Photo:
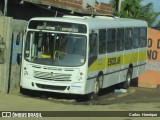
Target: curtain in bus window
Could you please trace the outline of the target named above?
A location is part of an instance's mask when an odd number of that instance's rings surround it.
[[[139,47],[139,43],[140,39],[139,41],[140,36],[139,38],[140,32],[139,33],[140,29],[138,28],[133,28],[133,48],[138,48]]]
[[[140,47],[146,47],[147,43],[147,28],[140,28]]]
[[[132,29],[131,28],[127,28],[126,30],[125,28],[125,50],[133,49],[132,48]]]
[[[124,48],[124,29],[117,29],[117,33],[116,46],[116,50],[118,51],[122,51]]]
[[[116,30],[114,29],[108,29],[107,32],[107,52],[110,53],[115,51],[115,44]]]

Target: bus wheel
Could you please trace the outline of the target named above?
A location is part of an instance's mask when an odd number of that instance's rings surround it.
[[[27,90],[23,88],[20,86],[20,93],[24,95],[28,95],[28,94]]]
[[[20,92],[22,95],[29,96],[33,95],[34,96],[35,95],[33,91],[31,92],[32,91],[21,87],[20,88]]]
[[[123,85],[123,88],[128,89],[130,86],[131,81],[132,77],[132,72],[133,72],[132,68],[129,67],[128,70],[126,77],[126,80]]]
[[[93,92],[88,95],[88,98],[91,99],[97,99],[98,97],[99,91],[101,87],[100,82],[102,81],[103,77],[104,76],[98,76],[97,80],[94,82],[94,88]]]

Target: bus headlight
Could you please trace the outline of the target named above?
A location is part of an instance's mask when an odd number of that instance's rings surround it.
[[[24,69],[24,74],[23,72],[24,76],[28,76],[27,68],[25,66]]]
[[[82,80],[83,73],[81,71],[77,77],[77,80],[80,81]]]

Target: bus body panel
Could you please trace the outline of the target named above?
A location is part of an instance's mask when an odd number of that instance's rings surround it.
[[[115,51],[110,53],[107,51],[103,54],[99,54],[99,50],[100,48],[99,44],[101,44],[99,38],[99,31],[102,29],[106,30],[106,34],[109,29],[115,29],[117,36],[117,30],[122,29],[126,30],[129,29],[133,31],[134,27],[139,29],[143,28],[147,28],[147,23],[141,20],[125,19],[119,18],[97,17],[94,18],[90,17],[73,18],[34,18],[30,20],[28,25],[29,27],[30,22],[36,20],[36,21],[63,22],[78,24],[82,24],[87,26],[87,30],[86,33],[79,33],[76,31],[73,32],[72,35],[82,35],[86,36],[86,56],[85,63],[81,66],[74,67],[56,66],[37,64],[29,62],[24,59],[25,43],[23,45],[22,63],[21,72],[21,80],[20,84],[22,88],[40,91],[47,91],[61,93],[75,94],[79,94],[84,95],[93,92],[94,88],[95,81],[96,81],[99,74],[102,73],[104,77],[103,81],[102,88],[105,88],[125,81],[127,72],[130,65],[133,67],[133,73],[132,78],[136,78],[144,71],[146,60],[146,50],[147,50],[146,46],[142,47],[134,48],[127,50],[124,49],[120,51]],[[97,58],[89,65],[90,53],[90,34],[94,34],[93,33],[97,34],[97,39],[96,37],[97,43]],[[71,32],[61,31],[56,31],[54,27],[54,30],[43,30],[46,32],[58,34],[71,34]],[[63,74],[71,76],[70,77],[67,82],[61,78],[65,77],[67,79]],[[28,28],[27,31],[38,31],[40,30],[32,29]],[[56,82],[54,77],[58,74],[59,75]],[[62,79],[60,82],[58,79]],[[106,43],[106,47],[107,45],[109,43]],[[125,31],[124,34],[125,37]]]
[[[23,62],[27,65],[26,66],[22,66],[22,69],[26,69],[21,71],[21,80],[20,84],[22,88],[34,90],[41,91],[47,91],[63,93],[78,94],[84,94],[84,88],[85,84],[84,80],[86,79],[85,76],[86,76],[84,71],[85,71],[86,68],[82,67],[81,68],[63,67],[59,67],[42,65],[38,65],[32,64],[28,62]],[[84,76],[79,75],[82,73],[83,75]],[[83,74],[82,72],[80,71],[83,71]],[[53,76],[53,80],[52,78]]]

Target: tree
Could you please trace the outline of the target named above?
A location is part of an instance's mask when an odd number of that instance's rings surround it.
[[[128,18],[139,19],[144,20],[148,22],[148,26],[151,26],[153,24],[160,13],[158,12],[154,12],[153,5],[154,4],[150,3],[146,5],[142,5],[141,2],[143,0],[126,0],[122,1],[121,9],[119,13],[116,8],[117,8],[115,4],[119,3],[118,2],[118,0],[112,0],[111,3],[113,4],[115,11],[114,10],[114,15],[118,15],[120,17],[124,18]]]
[[[155,27],[160,28],[160,19]]]
[[[141,6],[140,10],[136,17],[138,19],[146,20],[148,22],[148,26],[150,26],[151,27],[156,20],[157,18],[160,14],[160,12],[154,12],[153,5],[154,4],[150,3],[144,6]]]

